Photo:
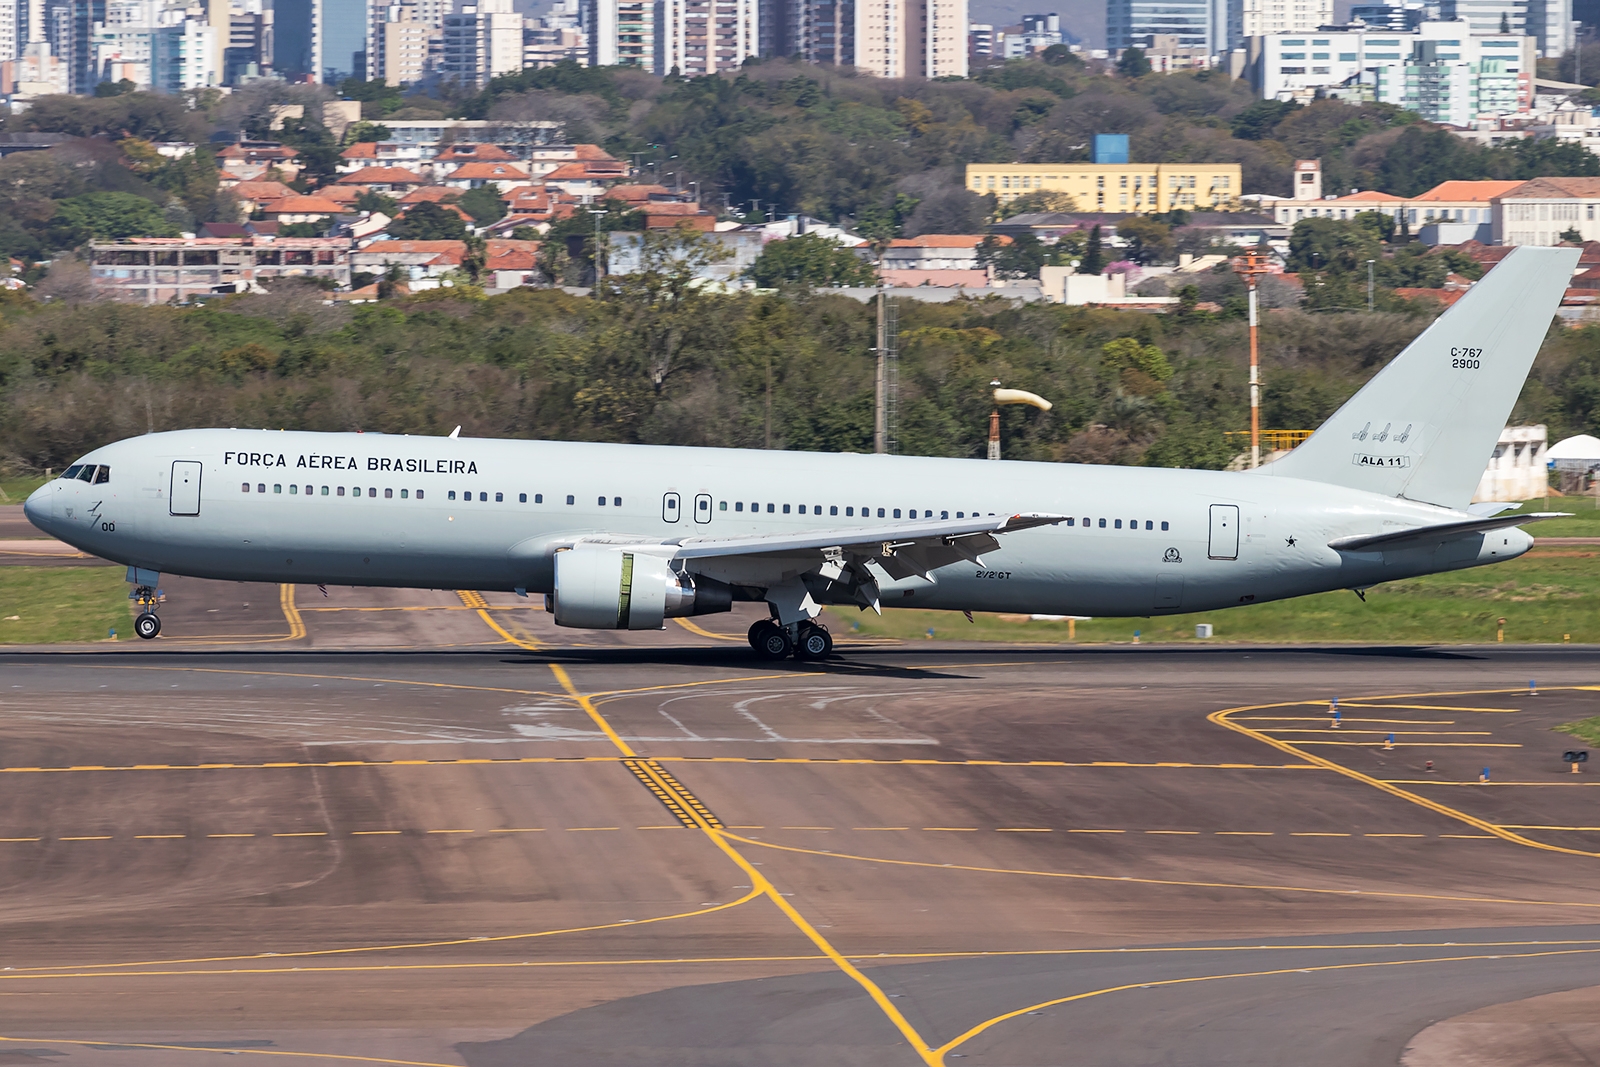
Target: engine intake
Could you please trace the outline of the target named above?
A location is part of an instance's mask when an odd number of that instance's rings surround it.
[[[708,578],[676,573],[664,557],[615,546],[581,544],[556,554],[552,605],[555,623],[559,626],[592,629],[661,629],[666,618],[699,615],[731,610],[732,590],[728,585]]]

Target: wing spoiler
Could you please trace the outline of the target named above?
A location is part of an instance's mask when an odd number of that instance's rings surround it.
[[[1533,513],[1529,514],[1482,518],[1435,524],[1376,534],[1360,535],[1337,538],[1327,543],[1329,547],[1342,552],[1355,552],[1413,547],[1452,540],[1457,538],[1537,521],[1568,517],[1572,513]]]

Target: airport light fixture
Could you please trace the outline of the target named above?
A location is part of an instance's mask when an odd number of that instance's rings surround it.
[[[1249,381],[1251,420],[1251,468],[1260,467],[1260,382],[1259,369],[1257,281],[1260,276],[1269,273],[1266,258],[1258,247],[1247,250],[1245,254],[1232,260],[1233,271],[1245,279],[1248,292],[1248,310],[1250,361]]]

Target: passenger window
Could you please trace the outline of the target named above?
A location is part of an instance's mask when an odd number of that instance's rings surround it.
[[[791,506],[788,504],[784,504],[782,507],[782,514],[790,514],[791,510]],[[769,508],[770,511],[770,505]]]
[[[341,497],[345,496],[345,487],[341,486],[336,488],[336,496]]]
[[[1070,527],[1075,526],[1075,518],[1069,517],[1065,520],[1065,524]]]
[[[241,491],[244,493],[248,493],[250,490],[250,483],[246,482],[241,484]]]
[[[456,499],[456,491],[449,491],[447,494],[447,499],[452,501]]]
[[[274,484],[273,489],[274,494],[282,494],[282,484]]]
[[[1090,527],[1093,523],[1089,517],[1083,517],[1083,523],[1086,528]]]
[[[965,517],[963,511],[957,511],[956,515],[958,519]]]
[[[495,502],[503,502],[503,492],[496,492],[495,497]]]
[[[806,514],[806,505],[798,505],[798,514]]]
[[[299,486],[296,484],[290,484],[289,491],[291,495],[298,495]]]
[[[526,492],[519,494],[519,503],[526,503],[528,499]]]
[[[416,499],[420,500],[424,499],[425,491],[421,489],[419,489],[416,494]]]
[[[1098,520],[1098,528],[1106,528],[1107,524],[1106,519],[1102,518]]]
[[[323,496],[329,495],[329,486],[322,486],[320,492]]]
[[[737,512],[744,512],[744,504],[741,500],[737,502],[735,502],[735,506],[734,510]]]
[[[480,502],[487,502],[488,497],[486,492],[480,492],[478,497]]]
[[[885,517],[885,509],[881,507],[877,509],[877,517]]]
[[[774,512],[775,508],[775,505],[769,502],[766,506],[766,512],[770,514]]]
[[[258,483],[257,485],[256,492],[261,493],[265,493],[266,489],[264,483]]]
[[[830,516],[837,516],[839,512],[838,506],[830,506],[829,512]]]
[[[109,482],[110,478],[110,466],[101,465],[97,470],[95,474],[93,484],[105,484]]]
[[[1169,528],[1169,523],[1166,521],[1162,521],[1160,527],[1162,531],[1167,531]]]
[[[1114,522],[1114,528],[1120,530],[1123,526],[1123,521],[1120,519],[1116,519]]]
[[[727,501],[719,501],[719,510],[724,512],[728,510]]]
[[[569,506],[575,504],[575,495],[569,494],[566,498],[566,502]]]
[[[537,504],[542,503],[543,499],[542,494],[535,494],[534,498],[534,502]],[[419,492],[419,498],[422,494]]]
[[[385,488],[384,493],[385,498],[388,499],[393,498],[393,492],[392,488]]]
[[[1153,522],[1149,520],[1145,520],[1145,528],[1147,531],[1153,529]]]
[[[622,506],[622,497],[613,497],[613,506],[618,507]]]
[[[897,519],[901,517],[901,509],[893,509],[893,517]]]
[[[400,490],[400,498],[404,500],[409,498],[409,491],[404,488]]]
[[[853,506],[846,506],[846,517],[853,517],[855,510]]]
[[[597,505],[602,507],[606,505],[607,501],[604,496],[599,496],[597,499]]]

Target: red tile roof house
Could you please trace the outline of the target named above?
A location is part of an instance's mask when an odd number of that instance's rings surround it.
[[[992,271],[979,261],[978,248],[987,235],[949,235],[931,234],[918,237],[893,239],[884,251],[879,273],[885,285],[896,287],[932,286],[937,287],[982,287],[992,285]],[[872,258],[871,248],[864,243],[855,250],[868,259]],[[1011,238],[1000,236],[999,241],[1009,243]]]
[[[515,163],[497,162],[474,162],[462,164],[438,181],[443,185],[464,191],[490,185],[503,194],[515,189],[530,186],[532,181],[525,168]]]
[[[385,194],[403,194],[428,183],[418,173],[398,167],[368,166],[338,178],[335,184],[350,186],[360,185]]]
[[[262,208],[263,214],[270,220],[285,224],[319,221],[346,212],[342,205],[324,197],[294,195],[269,203]]]
[[[403,267],[407,274],[407,283],[413,291],[439,287],[441,276],[461,268],[467,249],[465,242],[453,240],[431,241],[379,240],[351,253],[350,264],[352,273],[366,272],[382,276],[393,264]]]
[[[537,269],[537,256],[541,242],[505,239],[489,239],[486,243],[486,269],[489,275],[489,286],[498,289],[507,289],[540,282],[541,276]]]

